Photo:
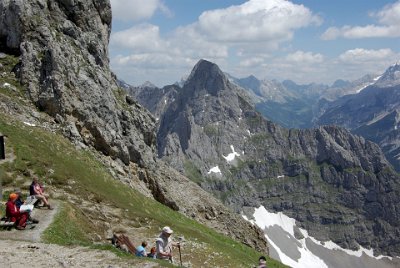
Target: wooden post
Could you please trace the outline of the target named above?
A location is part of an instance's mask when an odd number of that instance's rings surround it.
[[[5,158],[5,147],[4,140],[4,136],[0,134],[0,160],[4,160]]]

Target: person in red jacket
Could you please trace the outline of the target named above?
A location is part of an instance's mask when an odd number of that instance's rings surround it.
[[[6,204],[6,215],[10,220],[11,221],[15,223],[16,227],[16,229],[20,230],[24,230],[26,226],[26,222],[28,218],[29,214],[27,212],[21,213],[15,203],[18,197],[18,195],[14,193],[10,194],[8,202]]]

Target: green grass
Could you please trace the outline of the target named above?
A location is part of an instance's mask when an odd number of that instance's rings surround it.
[[[46,242],[51,243],[70,246],[71,245],[76,245],[89,246],[91,243],[88,235],[92,231],[90,227],[90,223],[85,219],[84,215],[71,205],[67,203],[63,203],[60,210],[54,220],[50,227],[43,233],[43,238]]]
[[[211,252],[221,252],[209,264],[213,266],[248,267],[254,264],[261,253],[216,232],[151,199],[145,197],[136,191],[118,181],[114,180],[103,165],[96,159],[95,155],[88,151],[78,151],[64,138],[36,127],[29,127],[0,115],[0,132],[8,136],[6,150],[13,151],[16,157],[15,161],[0,166],[3,171],[9,173],[14,179],[18,176],[27,181],[31,180],[30,174],[36,174],[51,187],[58,187],[74,195],[87,198],[94,203],[101,203],[122,209],[124,218],[142,227],[146,226],[148,234],[157,235],[161,226],[168,225],[174,228],[176,236],[184,236],[187,241],[195,241],[204,243],[207,247],[198,250],[191,260],[194,266],[202,264]],[[79,208],[72,205],[66,200],[60,213],[54,222],[46,232],[44,238],[48,242],[64,245],[90,245],[90,234],[105,230],[98,230],[88,222],[82,215]],[[269,267],[286,267],[273,260],[268,260]]]

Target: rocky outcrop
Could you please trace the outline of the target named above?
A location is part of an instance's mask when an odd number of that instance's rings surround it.
[[[348,248],[357,248],[359,244],[368,248],[373,247],[375,251],[398,255],[400,250],[396,236],[399,232],[399,197],[400,191],[399,176],[392,168],[377,145],[351,133],[343,128],[328,126],[307,130],[285,129],[263,118],[249,103],[248,99],[239,88],[230,82],[216,65],[202,59],[195,67],[183,87],[179,90],[175,101],[168,106],[161,120],[157,138],[159,156],[183,172],[199,185],[211,192],[237,211],[247,206],[257,206],[261,204],[270,209],[283,212],[294,218],[314,236],[323,240],[330,239]]]
[[[144,193],[149,192],[158,200],[166,205],[206,224],[261,251],[267,252],[267,243],[261,232],[227,209],[216,199],[206,193],[199,187],[156,160],[156,137],[155,133],[156,121],[150,113],[118,87],[116,79],[109,69],[108,44],[111,27],[111,9],[109,1],[99,0],[58,0],[52,1],[38,0],[34,1],[6,0],[0,2],[0,51],[20,57],[20,61],[13,69],[19,81],[26,89],[26,95],[36,107],[54,118],[53,123],[69,138],[80,147],[94,148],[103,154],[104,162],[109,163],[110,167],[116,171],[114,175]],[[133,182],[143,183],[148,189],[142,189]],[[231,230],[234,223],[236,231]]]
[[[383,80],[378,80],[377,85],[367,87],[358,94],[345,96],[333,102],[325,104],[325,111],[316,122],[317,125],[334,124],[343,126],[349,129],[353,132],[379,144],[388,159],[398,171],[400,169],[400,162],[398,158],[398,154],[400,149],[397,138],[399,131],[399,118],[397,115],[400,108],[400,85],[385,87],[380,87],[379,85],[385,85],[397,82],[389,79],[393,73],[392,66],[381,78]]]
[[[38,1],[2,1],[0,8],[3,12],[0,18],[0,39],[3,47],[17,55],[22,59],[16,71],[21,83],[27,86],[27,94],[39,109],[53,116],[58,122],[66,125],[66,133],[70,133],[70,137],[79,142],[95,147],[107,155],[120,159],[127,164],[131,161],[144,166],[146,162],[153,161],[155,120],[142,108],[138,105],[126,105],[125,100],[117,101],[118,90],[108,65],[108,41],[111,28],[111,8],[108,1],[48,1],[40,0]],[[123,109],[124,104],[128,109]]]

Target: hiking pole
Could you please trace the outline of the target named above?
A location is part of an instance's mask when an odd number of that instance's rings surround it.
[[[181,249],[180,243],[179,245],[178,243],[178,247],[180,259],[180,265],[183,266],[182,263]]]

